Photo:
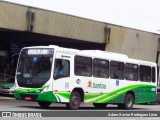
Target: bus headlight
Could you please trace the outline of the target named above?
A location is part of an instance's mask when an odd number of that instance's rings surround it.
[[[11,90],[9,91],[14,92],[15,88],[16,87],[13,87],[9,89]]]
[[[45,88],[41,91],[43,92],[47,92],[49,89],[50,85],[49,85],[45,86]]]
[[[18,90],[18,85],[15,83],[13,88],[11,88],[15,90],[14,91]]]

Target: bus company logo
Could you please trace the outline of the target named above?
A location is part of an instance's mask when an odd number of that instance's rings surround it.
[[[94,83],[92,85],[92,82],[90,81],[88,81],[88,88],[92,88],[101,89],[106,89],[106,85],[104,84],[99,83],[101,84]]]
[[[99,83],[101,84],[99,84],[93,83],[93,88],[100,89],[106,89],[106,85],[104,84]]]
[[[92,88],[92,82],[90,81],[88,81],[88,88]]]

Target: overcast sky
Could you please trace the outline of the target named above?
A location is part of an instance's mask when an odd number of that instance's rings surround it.
[[[104,22],[123,26],[133,28],[150,32],[159,33],[160,33],[160,0],[3,0],[5,1],[9,1],[25,5],[27,5],[59,12],[77,16],[80,17],[91,19]]]

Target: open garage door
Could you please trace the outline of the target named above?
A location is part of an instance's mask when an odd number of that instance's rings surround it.
[[[61,37],[53,36],[46,35],[29,32],[19,31],[10,30],[0,29],[0,51],[1,49],[0,58],[0,72],[3,74],[6,67],[5,65],[9,63],[6,62],[9,62],[10,70],[10,75],[11,73],[14,77],[17,62],[18,56],[19,53],[21,48],[25,46],[38,46],[53,45],[57,45],[63,47],[78,49],[83,50],[105,50],[105,44],[100,43],[86,42],[87,41],[73,39]]]
[[[31,46],[36,45],[34,46],[43,45],[57,45],[63,47],[79,49],[90,49],[95,50],[93,49],[100,50],[105,50],[105,43],[100,43],[88,42],[81,40],[66,38],[62,37],[52,36],[40,34],[29,32],[10,31],[0,31],[1,39],[5,41],[5,43],[2,43],[9,49],[10,49],[11,43],[25,44],[25,46]]]

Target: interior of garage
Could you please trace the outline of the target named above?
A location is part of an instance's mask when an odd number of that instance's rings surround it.
[[[0,32],[0,72],[0,79],[5,77],[4,76],[4,75],[8,75],[14,77],[15,73],[15,69],[17,64],[18,58],[19,53],[21,48],[29,46],[40,46],[53,45],[57,45],[62,47],[73,48],[83,50],[90,49],[105,50],[105,44],[100,43],[86,42],[82,40],[78,40],[67,38],[60,37],[56,36],[52,36],[41,34],[31,32],[10,30],[5,29],[1,29]]]

